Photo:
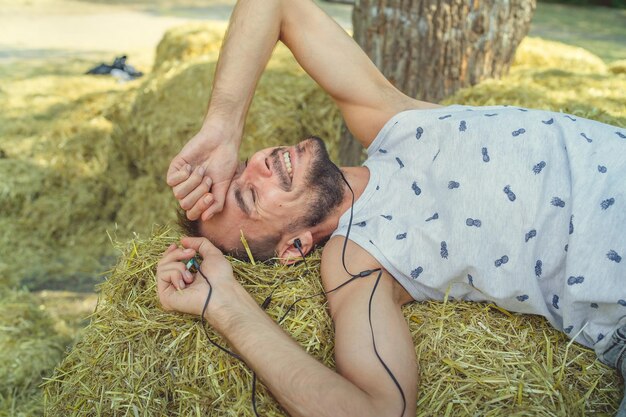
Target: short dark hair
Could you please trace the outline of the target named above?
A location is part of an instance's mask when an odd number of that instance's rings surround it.
[[[270,235],[247,242],[255,261],[264,262],[276,257],[276,247],[280,240],[280,236],[268,236]],[[177,214],[177,222],[183,235],[193,237],[202,237],[200,229],[201,219],[193,220],[188,219],[184,210],[178,207]],[[210,241],[224,254],[242,261],[250,261],[247,253],[241,241],[237,248],[226,248],[218,241]]]

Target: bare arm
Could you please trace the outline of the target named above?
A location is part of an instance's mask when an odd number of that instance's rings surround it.
[[[368,395],[370,401],[377,405],[379,415],[395,417],[400,415],[402,408],[402,398],[398,389],[375,354],[372,338],[373,331],[378,353],[400,385],[404,394],[406,405],[404,416],[415,416],[418,384],[418,371],[414,344],[405,318],[401,310],[402,305],[412,300],[411,296],[384,270],[372,298],[372,330],[369,323],[369,301],[375,285],[377,273],[356,280],[342,288],[327,295],[330,311],[335,327],[335,355],[337,371]],[[322,276],[325,290],[329,291],[346,281],[349,277],[341,264],[341,249],[344,237],[335,237],[325,245],[322,266]],[[346,265],[349,272],[356,275],[363,270],[381,268],[379,264],[363,249],[352,241],[348,241],[346,253]]]
[[[388,81],[354,40],[331,18],[309,0],[292,0],[283,2],[283,17],[280,40],[290,49],[294,56],[307,73],[330,95],[338,106],[348,127],[358,141],[365,147],[369,145],[386,122],[397,113],[406,109],[438,107],[437,105],[415,100],[403,94]]]
[[[339,373],[334,372],[310,356],[269,317],[234,279],[228,261],[204,238],[184,238],[183,244],[198,251],[205,260],[201,267],[213,284],[213,294],[206,317],[210,324],[226,337],[234,348],[257,373],[283,407],[293,416],[383,416],[400,417],[402,402],[399,393],[374,355],[367,316],[367,306],[374,280],[372,276],[353,283],[338,292],[331,302],[331,309],[336,328],[336,356]],[[407,401],[405,416],[415,415],[415,402],[417,379],[414,350],[407,326],[400,311],[399,299],[393,280],[387,275],[381,280],[373,302],[373,325],[379,352],[402,385]],[[202,278],[192,279],[183,276],[184,267],[180,261],[190,258],[195,252],[185,252],[172,246],[166,252],[157,272],[159,296],[165,309],[200,314],[208,287]],[[333,254],[323,266],[323,274],[331,274],[330,279],[325,279],[325,284],[333,285],[345,279],[335,262],[340,259],[336,251],[337,242],[329,242]],[[355,255],[352,266],[356,268],[364,258]]]
[[[239,0],[233,13],[220,56],[207,118],[217,115],[229,117],[241,129],[257,83],[269,59],[272,50],[277,41],[283,41],[303,68],[337,103],[352,133],[367,147],[386,121],[398,112],[410,108],[435,106],[409,98],[393,87],[351,37],[331,18],[310,0]]]

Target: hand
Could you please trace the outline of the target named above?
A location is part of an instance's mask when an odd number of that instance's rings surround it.
[[[165,251],[157,267],[157,288],[160,302],[165,310],[197,315],[201,315],[202,311],[209,289],[209,285],[200,273],[193,274],[186,269],[185,263],[198,253],[202,256],[203,260],[199,268],[210,281],[213,288],[212,296],[206,314],[207,320],[213,325],[217,319],[217,313],[229,297],[231,290],[239,283],[234,279],[231,265],[217,248],[205,238],[196,238],[184,237],[181,241],[183,248],[178,248],[174,243]]]
[[[174,194],[190,220],[206,220],[223,209],[227,191],[237,168],[237,159],[240,135],[234,135],[222,134],[223,130],[205,125],[201,131],[192,138],[172,160],[167,173],[167,184],[173,188]]]

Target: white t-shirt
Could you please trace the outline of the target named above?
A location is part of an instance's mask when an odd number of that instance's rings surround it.
[[[566,114],[504,106],[490,107],[451,106],[432,110],[413,110],[402,112],[388,121],[368,149],[368,158],[364,165],[370,170],[370,179],[363,194],[354,204],[354,218],[349,237],[375,257],[416,300],[443,300],[445,293],[457,300],[490,301],[510,311],[542,315],[555,327],[586,346],[601,350],[620,321],[626,318],[626,247],[626,130]],[[350,211],[342,215],[334,235],[346,235]]]

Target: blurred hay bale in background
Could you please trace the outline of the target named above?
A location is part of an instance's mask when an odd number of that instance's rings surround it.
[[[602,59],[583,48],[568,45],[558,42],[550,41],[538,38],[526,37],[519,46],[516,52],[513,66],[524,67],[536,69],[541,68],[553,68],[584,73],[605,73],[607,68]]]
[[[22,258],[32,260],[16,268],[4,257],[0,263],[0,279],[6,283],[28,282],[32,286],[46,285],[51,288],[70,278],[76,278],[78,289],[82,284],[92,289],[95,273],[104,269],[102,261],[109,251],[103,223],[110,225],[115,205],[107,203],[117,199],[105,180],[109,162],[112,124],[106,117],[106,111],[116,103],[117,95],[128,91],[128,86],[119,86],[112,80],[95,79],[81,76],[53,76],[46,75],[9,83],[5,88],[8,94],[0,103],[3,110],[0,114],[0,174],[3,180],[0,189],[0,226],[4,232],[0,238],[0,253],[19,253]]]
[[[626,59],[622,60],[615,61],[610,64],[608,68],[611,73],[616,74],[626,74]]]
[[[153,71],[163,70],[182,62],[202,56],[209,55],[216,58],[226,29],[226,25],[222,23],[198,23],[180,26],[167,30],[156,48],[156,55],[154,60]]]
[[[0,285],[0,356],[0,415],[25,416],[41,415],[43,410],[41,393],[38,387],[42,382],[42,377],[49,376],[62,358],[67,344],[71,341],[69,334],[59,331],[54,322],[45,311],[41,309],[38,299],[26,291],[11,290]]]
[[[517,51],[514,63],[509,74],[498,80],[487,80],[475,86],[461,90],[444,100],[442,104],[492,105],[505,104],[564,112],[622,127],[626,126],[626,78],[614,75],[607,71],[601,59],[584,49],[540,39],[526,38],[521,44]]]
[[[160,229],[150,239],[131,241],[106,282],[101,285],[98,308],[80,341],[63,361],[45,387],[47,411],[50,415],[114,415],[129,412],[139,415],[187,415],[252,416],[250,384],[252,375],[246,367],[208,343],[197,318],[164,312],[159,307],[155,284],[155,267],[163,250],[178,237],[170,230]],[[422,375],[417,415],[562,415],[573,416],[614,412],[622,395],[617,373],[597,361],[593,352],[569,342],[566,336],[555,330],[542,318],[512,314],[497,308],[475,303],[414,303],[403,308],[416,348]],[[277,320],[294,300],[321,292],[318,251],[309,258],[310,274],[303,263],[294,267],[256,265],[232,261],[237,278],[259,303],[276,287],[268,314]],[[333,327],[322,296],[300,302],[282,325],[309,353],[333,368]],[[257,399],[261,415],[284,415],[283,411],[262,386]],[[209,329],[212,336],[224,344],[223,340]]]

